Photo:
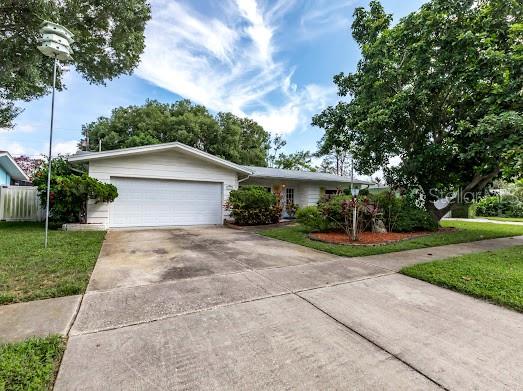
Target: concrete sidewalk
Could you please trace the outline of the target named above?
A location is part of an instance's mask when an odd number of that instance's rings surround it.
[[[55,386],[56,390],[83,389],[305,389],[516,389],[523,384],[523,318],[521,314],[395,273],[401,266],[462,254],[523,244],[523,237],[498,239],[357,258],[338,257],[291,244],[231,230],[201,230],[160,232],[161,242],[150,241],[152,233],[119,233],[104,253],[97,284],[90,284],[73,327]],[[192,260],[199,263],[198,273],[189,276],[179,270],[190,270]],[[145,279],[137,278],[132,266],[148,271]],[[168,263],[176,265],[177,273],[165,274]],[[280,264],[275,252],[287,254]],[[220,258],[229,266],[221,268]],[[135,239],[148,238],[138,245]],[[132,243],[127,250],[123,242]]]
[[[509,221],[493,220],[485,218],[445,218],[442,220],[455,221],[475,222],[490,223],[496,224],[511,225],[523,225],[523,222],[515,221]]]
[[[13,342],[23,340],[32,336],[39,336],[43,337],[52,334],[67,335],[78,310],[82,296],[78,295],[34,301],[0,306],[0,343]]]

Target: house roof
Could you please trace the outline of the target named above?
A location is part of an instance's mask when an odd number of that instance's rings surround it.
[[[68,160],[72,162],[79,162],[112,158],[163,151],[174,150],[178,150],[198,157],[220,166],[228,168],[240,173],[250,175],[252,172],[242,166],[189,146],[179,142],[174,142],[170,143],[166,143],[135,147],[112,150],[97,152],[89,152],[81,151],[68,157]]]
[[[194,155],[203,159],[247,175],[253,178],[266,178],[296,180],[311,180],[327,182],[347,183],[351,182],[350,178],[331,174],[323,173],[292,170],[240,165],[231,162],[195,148],[191,147],[179,142],[173,142],[171,143],[158,144],[97,152],[90,152],[80,151],[75,154],[68,157],[68,160],[72,162],[81,162],[102,159],[106,159],[132,155],[172,150],[179,150],[186,153]],[[371,182],[355,179],[353,183],[364,184],[371,184]]]
[[[293,170],[285,169],[250,166],[242,166],[245,168],[253,172],[251,178],[287,179],[290,180],[302,180],[326,182],[349,183],[351,182],[351,178],[327,173]],[[354,183],[359,184],[372,184],[373,182],[366,181],[354,178]]]
[[[29,181],[30,180],[26,173],[23,171],[10,154],[9,152],[5,151],[0,151],[0,166],[8,173],[10,177],[16,180]]]

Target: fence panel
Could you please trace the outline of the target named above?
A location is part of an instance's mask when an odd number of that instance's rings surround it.
[[[11,221],[41,221],[44,216],[44,211],[41,207],[37,189],[36,187],[22,186],[9,186],[7,187],[0,187],[0,220]]]

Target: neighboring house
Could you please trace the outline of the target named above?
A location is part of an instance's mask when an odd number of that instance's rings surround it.
[[[118,190],[118,198],[111,204],[88,202],[87,223],[101,224],[106,227],[136,227],[222,224],[227,213],[223,208],[230,191],[244,184],[254,184],[264,186],[269,190],[281,192],[285,202],[292,202],[301,206],[315,204],[322,195],[332,193],[350,184],[351,179],[329,174],[246,166],[236,164],[178,142],[98,152],[81,152],[69,157],[69,162],[89,162],[89,175],[104,182],[114,184]],[[371,183],[358,180],[357,185],[367,185]]]
[[[6,151],[0,151],[0,186],[5,186],[14,185],[20,182],[28,182],[29,180],[28,176],[25,173],[18,165],[11,155]]]

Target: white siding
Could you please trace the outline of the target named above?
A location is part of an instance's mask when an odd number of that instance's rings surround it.
[[[305,206],[310,205],[314,205],[319,201],[320,197],[320,190],[322,186],[320,184],[316,183],[314,184],[304,184],[302,188],[303,194],[303,205]]]
[[[276,185],[280,185],[285,184],[287,187],[295,189],[295,203],[302,207],[305,206],[314,205],[319,201],[321,193],[321,188],[328,189],[334,189],[339,188],[344,189],[350,185],[347,183],[324,182],[312,181],[294,181],[259,178],[249,178],[249,179],[241,183],[241,185],[257,185],[271,188]]]
[[[89,175],[103,182],[110,183],[112,177],[146,178],[153,179],[171,179],[195,181],[218,182],[222,184],[224,200],[227,200],[230,190],[238,188],[237,174],[232,170],[220,167],[206,161],[178,151],[165,151],[137,155],[94,160],[89,163]],[[109,220],[110,205],[105,203],[95,203],[91,200],[88,204],[87,217],[88,223],[99,223],[107,225]]]

